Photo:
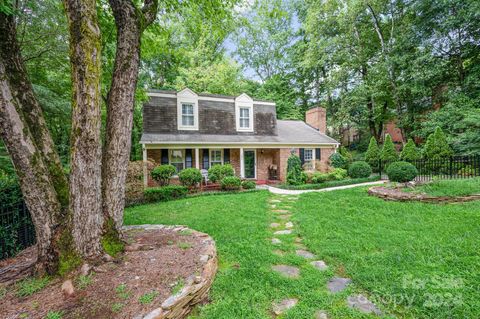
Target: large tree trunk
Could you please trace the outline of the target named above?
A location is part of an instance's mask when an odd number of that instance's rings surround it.
[[[83,257],[90,258],[98,257],[102,252],[100,241],[103,224],[101,186],[101,110],[100,95],[101,61],[101,37],[97,19],[96,4],[95,0],[64,0],[68,20],[70,35],[70,56],[72,71],[72,84],[73,88],[72,105],[71,158],[70,187],[70,207],[73,214],[73,235],[76,247]]]
[[[45,122],[42,110],[36,98],[29,80],[16,37],[16,29],[14,17],[10,15],[0,14],[0,83],[1,89],[0,102],[1,134],[14,163],[26,204],[32,216],[36,230],[38,254],[37,272],[55,273],[57,269],[60,255],[70,249],[65,234],[70,225],[70,220],[68,214],[68,185],[57,153]]]

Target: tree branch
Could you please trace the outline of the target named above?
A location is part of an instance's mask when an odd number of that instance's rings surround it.
[[[150,25],[156,18],[158,10],[158,0],[145,0],[142,10],[144,20],[143,29],[144,29]]]

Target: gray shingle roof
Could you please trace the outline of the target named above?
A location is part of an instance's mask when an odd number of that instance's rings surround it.
[[[218,94],[202,93],[198,93],[197,92],[198,96],[208,97],[221,98],[234,99],[238,96],[224,95]],[[158,93],[171,94],[175,94],[178,92],[174,90],[164,90],[154,89],[150,89],[146,92],[151,93]],[[252,98],[256,104],[261,104],[261,102],[275,103],[274,101],[261,99],[256,98]]]
[[[330,137],[319,132],[302,121],[286,120],[277,120],[278,131],[278,135],[225,135],[193,133],[167,134],[154,134],[144,133],[141,139],[141,143],[170,144],[176,143],[181,144],[193,144],[197,143],[202,144],[208,143],[215,144],[256,144],[260,143],[269,144],[287,144],[291,145],[314,144],[338,144],[338,142]]]

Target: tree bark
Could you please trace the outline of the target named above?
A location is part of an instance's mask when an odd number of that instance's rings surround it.
[[[101,97],[100,89],[101,67],[101,37],[97,19],[96,4],[95,0],[64,0],[68,20],[70,36],[70,56],[72,71],[72,84],[73,88],[72,105],[71,158],[70,187],[70,206],[73,216],[73,236],[77,250],[84,258],[94,258],[99,256],[102,252],[100,241],[103,226],[101,184]]]

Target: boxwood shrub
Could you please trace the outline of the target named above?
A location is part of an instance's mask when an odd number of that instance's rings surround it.
[[[241,181],[239,177],[233,176],[225,176],[221,181],[221,188],[224,190],[239,190],[241,186]]]
[[[144,190],[144,198],[146,202],[152,202],[167,201],[175,199],[184,198],[188,193],[188,188],[184,186],[176,185],[171,185],[169,186],[158,187],[152,188],[148,188]]]
[[[356,161],[358,162],[353,162],[350,166],[348,170],[348,175],[352,178],[364,178],[368,177],[372,174],[372,170],[370,165],[367,162],[363,161]]]
[[[188,168],[183,170],[179,173],[179,179],[182,185],[189,187],[196,187],[202,180],[202,176],[201,171],[195,168]]]
[[[208,173],[208,179],[214,183],[219,182],[225,177],[230,176],[234,176],[234,170],[232,165],[230,164],[225,164],[223,165],[215,165],[209,168]]]
[[[328,173],[328,180],[332,181],[333,180],[341,180],[345,179],[348,175],[347,170],[342,168],[335,168],[334,170]]]
[[[244,182],[243,180],[241,185],[243,189],[255,189],[256,187],[256,183],[253,181],[245,180]]]
[[[152,178],[157,181],[160,185],[164,186],[169,184],[170,180],[170,179],[176,172],[176,170],[174,166],[169,164],[164,164],[166,165],[161,165],[154,168],[151,173]]]
[[[394,182],[405,183],[413,180],[417,176],[418,172],[416,168],[413,164],[407,162],[401,161],[397,161],[389,165],[387,169],[387,174],[390,181]]]

